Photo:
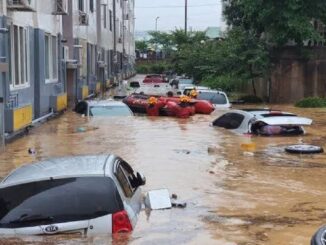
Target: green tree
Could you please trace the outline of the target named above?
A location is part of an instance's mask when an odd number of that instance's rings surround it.
[[[225,7],[224,14],[228,23],[232,27],[241,27],[246,31],[250,32],[260,38],[264,39],[267,44],[280,47],[286,44],[290,41],[294,41],[297,46],[302,46],[304,41],[309,40],[319,40],[323,38],[315,29],[313,24],[313,20],[317,20],[326,23],[326,0],[239,0],[223,0]]]
[[[137,51],[138,49],[140,52],[144,52],[143,53],[147,51],[148,49],[148,42],[143,40],[141,41],[136,41],[135,43]]]

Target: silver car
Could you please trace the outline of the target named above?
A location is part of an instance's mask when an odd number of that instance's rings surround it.
[[[83,114],[87,116],[96,117],[108,117],[129,116],[133,116],[133,112],[129,109],[129,107],[120,101],[108,100],[91,100],[89,101],[82,101],[77,104],[75,108],[75,111],[80,114]]]
[[[82,156],[51,159],[33,164],[21,167],[9,174],[0,184],[0,234],[13,235],[35,235],[65,233],[79,233],[86,235],[131,232],[135,226],[142,204],[141,186],[145,184],[145,180],[140,173],[135,173],[129,164],[122,159],[114,155],[100,155],[98,156]]]
[[[224,114],[215,120],[212,124],[214,126],[223,128],[231,130],[237,133],[263,135],[267,136],[276,135],[297,135],[304,134],[304,130],[303,126],[312,125],[312,120],[308,118],[299,117],[296,115],[291,113],[274,110],[266,109],[245,109],[243,110],[232,110]]]

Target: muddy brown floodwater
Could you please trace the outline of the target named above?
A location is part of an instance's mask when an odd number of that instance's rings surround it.
[[[0,176],[4,176],[15,168],[27,163],[52,157],[85,154],[114,153],[122,157],[147,177],[147,184],[144,191],[160,188],[167,188],[188,204],[187,208],[148,212],[142,211],[136,228],[130,237],[112,241],[111,237],[99,237],[85,238],[77,236],[26,237],[16,238],[1,238],[0,244],[19,244],[23,242],[29,244],[203,244],[239,245],[270,244],[276,245],[309,244],[311,237],[318,227],[326,222],[326,154],[309,156],[291,155],[284,152],[284,146],[303,142],[326,146],[326,110],[318,109],[303,110],[288,106],[273,106],[273,108],[289,111],[314,119],[314,125],[307,129],[307,135],[302,137],[256,137],[250,138],[210,127],[209,123],[223,112],[219,111],[210,116],[197,115],[190,119],[157,118],[137,117],[129,119],[91,119],[83,118],[70,111],[60,117],[32,130],[29,135],[15,141],[7,146],[0,156]],[[247,152],[241,148],[241,143],[255,142],[257,149]],[[27,150],[35,147],[36,155],[29,155]],[[80,133],[76,130],[80,127],[85,127],[88,131]]]

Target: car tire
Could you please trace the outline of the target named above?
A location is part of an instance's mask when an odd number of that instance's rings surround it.
[[[314,235],[311,240],[311,245],[326,245],[326,226],[324,226],[320,228]]]
[[[318,146],[313,145],[309,145],[301,144],[299,145],[292,145],[285,148],[285,151],[289,153],[296,154],[313,154],[322,153],[324,152],[323,148]]]

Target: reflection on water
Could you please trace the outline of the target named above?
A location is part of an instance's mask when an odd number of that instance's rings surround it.
[[[222,112],[216,112],[210,116],[197,115],[191,119],[157,118],[138,117],[127,119],[93,119],[83,118],[71,112],[32,130],[29,136],[24,137],[10,144],[0,156],[0,176],[2,177],[23,164],[48,158],[68,155],[114,153],[122,157],[147,177],[147,184],[143,191],[160,188],[168,188],[171,193],[176,193],[180,200],[188,202],[187,208],[148,212],[142,212],[135,230],[130,237],[112,240],[108,237],[85,238],[78,236],[3,238],[0,243],[18,244],[22,242],[44,244],[154,244],[273,244],[307,244],[315,230],[326,221],[326,193],[325,189],[326,159],[325,154],[309,156],[293,155],[284,152],[284,146],[299,143],[311,143],[325,147],[326,133],[326,109],[304,110],[286,106],[273,106],[276,108],[296,113],[314,119],[314,125],[307,129],[307,135],[300,137],[250,137],[233,134],[225,130],[209,127],[209,123]],[[253,143],[256,147],[247,151],[241,145]],[[35,149],[36,154],[31,156],[28,152],[29,147]]]

